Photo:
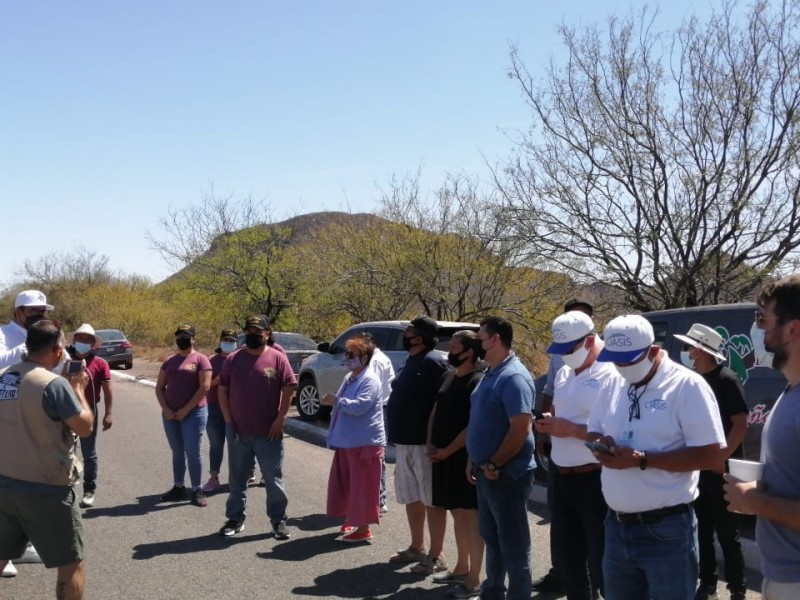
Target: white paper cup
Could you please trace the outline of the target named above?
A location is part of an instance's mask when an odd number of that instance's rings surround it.
[[[744,482],[755,481],[760,481],[763,475],[764,463],[762,462],[734,459],[728,459],[729,473],[734,477]]]

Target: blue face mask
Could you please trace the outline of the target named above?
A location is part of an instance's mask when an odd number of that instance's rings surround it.
[[[220,348],[223,353],[229,353],[233,352],[236,348],[237,347],[236,342],[232,342],[226,341],[220,343]]]
[[[73,342],[73,346],[79,354],[84,355],[90,353],[92,349],[92,344],[80,342]]]

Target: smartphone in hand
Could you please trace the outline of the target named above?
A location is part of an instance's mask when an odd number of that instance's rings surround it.
[[[545,418],[545,416],[543,412],[539,410],[535,409],[532,409],[532,413],[534,421],[535,420]]]
[[[71,376],[80,374],[83,368],[83,360],[69,360],[66,364],[66,374]]]
[[[590,442],[584,442],[585,446],[594,452],[602,453],[607,454],[611,454],[610,448],[601,442],[597,441]]]

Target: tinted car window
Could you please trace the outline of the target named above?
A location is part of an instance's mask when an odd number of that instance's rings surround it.
[[[96,330],[96,334],[106,341],[117,340],[122,340],[126,339],[122,332],[118,330],[106,329]]]
[[[329,352],[333,354],[343,353],[345,350],[345,343],[366,329],[362,328],[358,328],[356,329],[348,330],[342,334],[332,342]]]
[[[388,350],[390,347],[390,341],[392,332],[393,332],[391,328],[381,327],[370,327],[366,329],[372,337],[373,341],[378,348],[382,350]]]
[[[462,327],[456,328],[444,327],[440,327],[437,335],[438,343],[436,349],[447,353],[450,340],[453,334],[461,330],[468,329],[477,332],[479,327]]]
[[[656,322],[651,322],[654,330],[655,344],[664,349],[665,345],[666,338],[668,331],[668,323],[659,321],[654,321]]]
[[[316,351],[317,345],[315,342],[306,336],[296,333],[273,332],[273,337],[276,342],[286,350],[299,350]]]

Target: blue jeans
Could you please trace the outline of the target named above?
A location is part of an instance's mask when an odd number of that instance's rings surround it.
[[[688,507],[685,513],[668,516],[655,523],[646,524],[636,523],[631,524],[619,522],[611,510],[605,519],[605,544],[603,564],[605,593],[606,600],[685,600],[694,598],[698,574],[698,558],[696,544],[696,523],[693,511]]]
[[[162,419],[166,436],[172,453],[172,465],[174,485],[183,486],[186,472],[187,462],[192,489],[199,489],[201,485],[202,469],[201,444],[203,433],[206,426],[208,415],[207,406],[194,408],[183,421],[170,420]]]
[[[224,448],[226,439],[225,424],[224,418],[218,402],[208,403],[208,419],[206,429],[209,441],[209,451],[210,473],[218,475],[220,471],[224,453]]]
[[[604,520],[608,511],[601,487],[600,470],[583,473],[563,474],[556,467],[550,471],[548,485],[552,490],[551,527],[550,532],[551,546],[558,553],[553,562],[558,565],[568,600],[590,600],[594,594],[603,592]]]
[[[98,421],[98,413],[97,406],[93,405],[94,421],[94,426],[89,437],[79,437],[82,457],[84,466],[83,481],[83,493],[96,492],[96,481],[98,473],[98,459],[96,445],[99,426],[103,426]]]
[[[254,468],[254,461],[257,460],[266,483],[266,513],[273,527],[286,522],[286,511],[288,500],[282,481],[283,439],[271,440],[265,435],[234,435],[232,424],[226,424],[226,433],[228,448],[229,482],[230,493],[226,505],[226,518],[237,522],[244,521],[245,515],[247,481]]]
[[[486,480],[482,470],[476,467],[480,534],[486,543],[486,579],[482,586],[480,598],[484,600],[530,600],[532,590],[531,545],[527,514],[527,502],[533,480],[533,471],[527,471],[516,479],[502,473],[498,480]],[[505,579],[508,574],[508,593],[506,594]]]

